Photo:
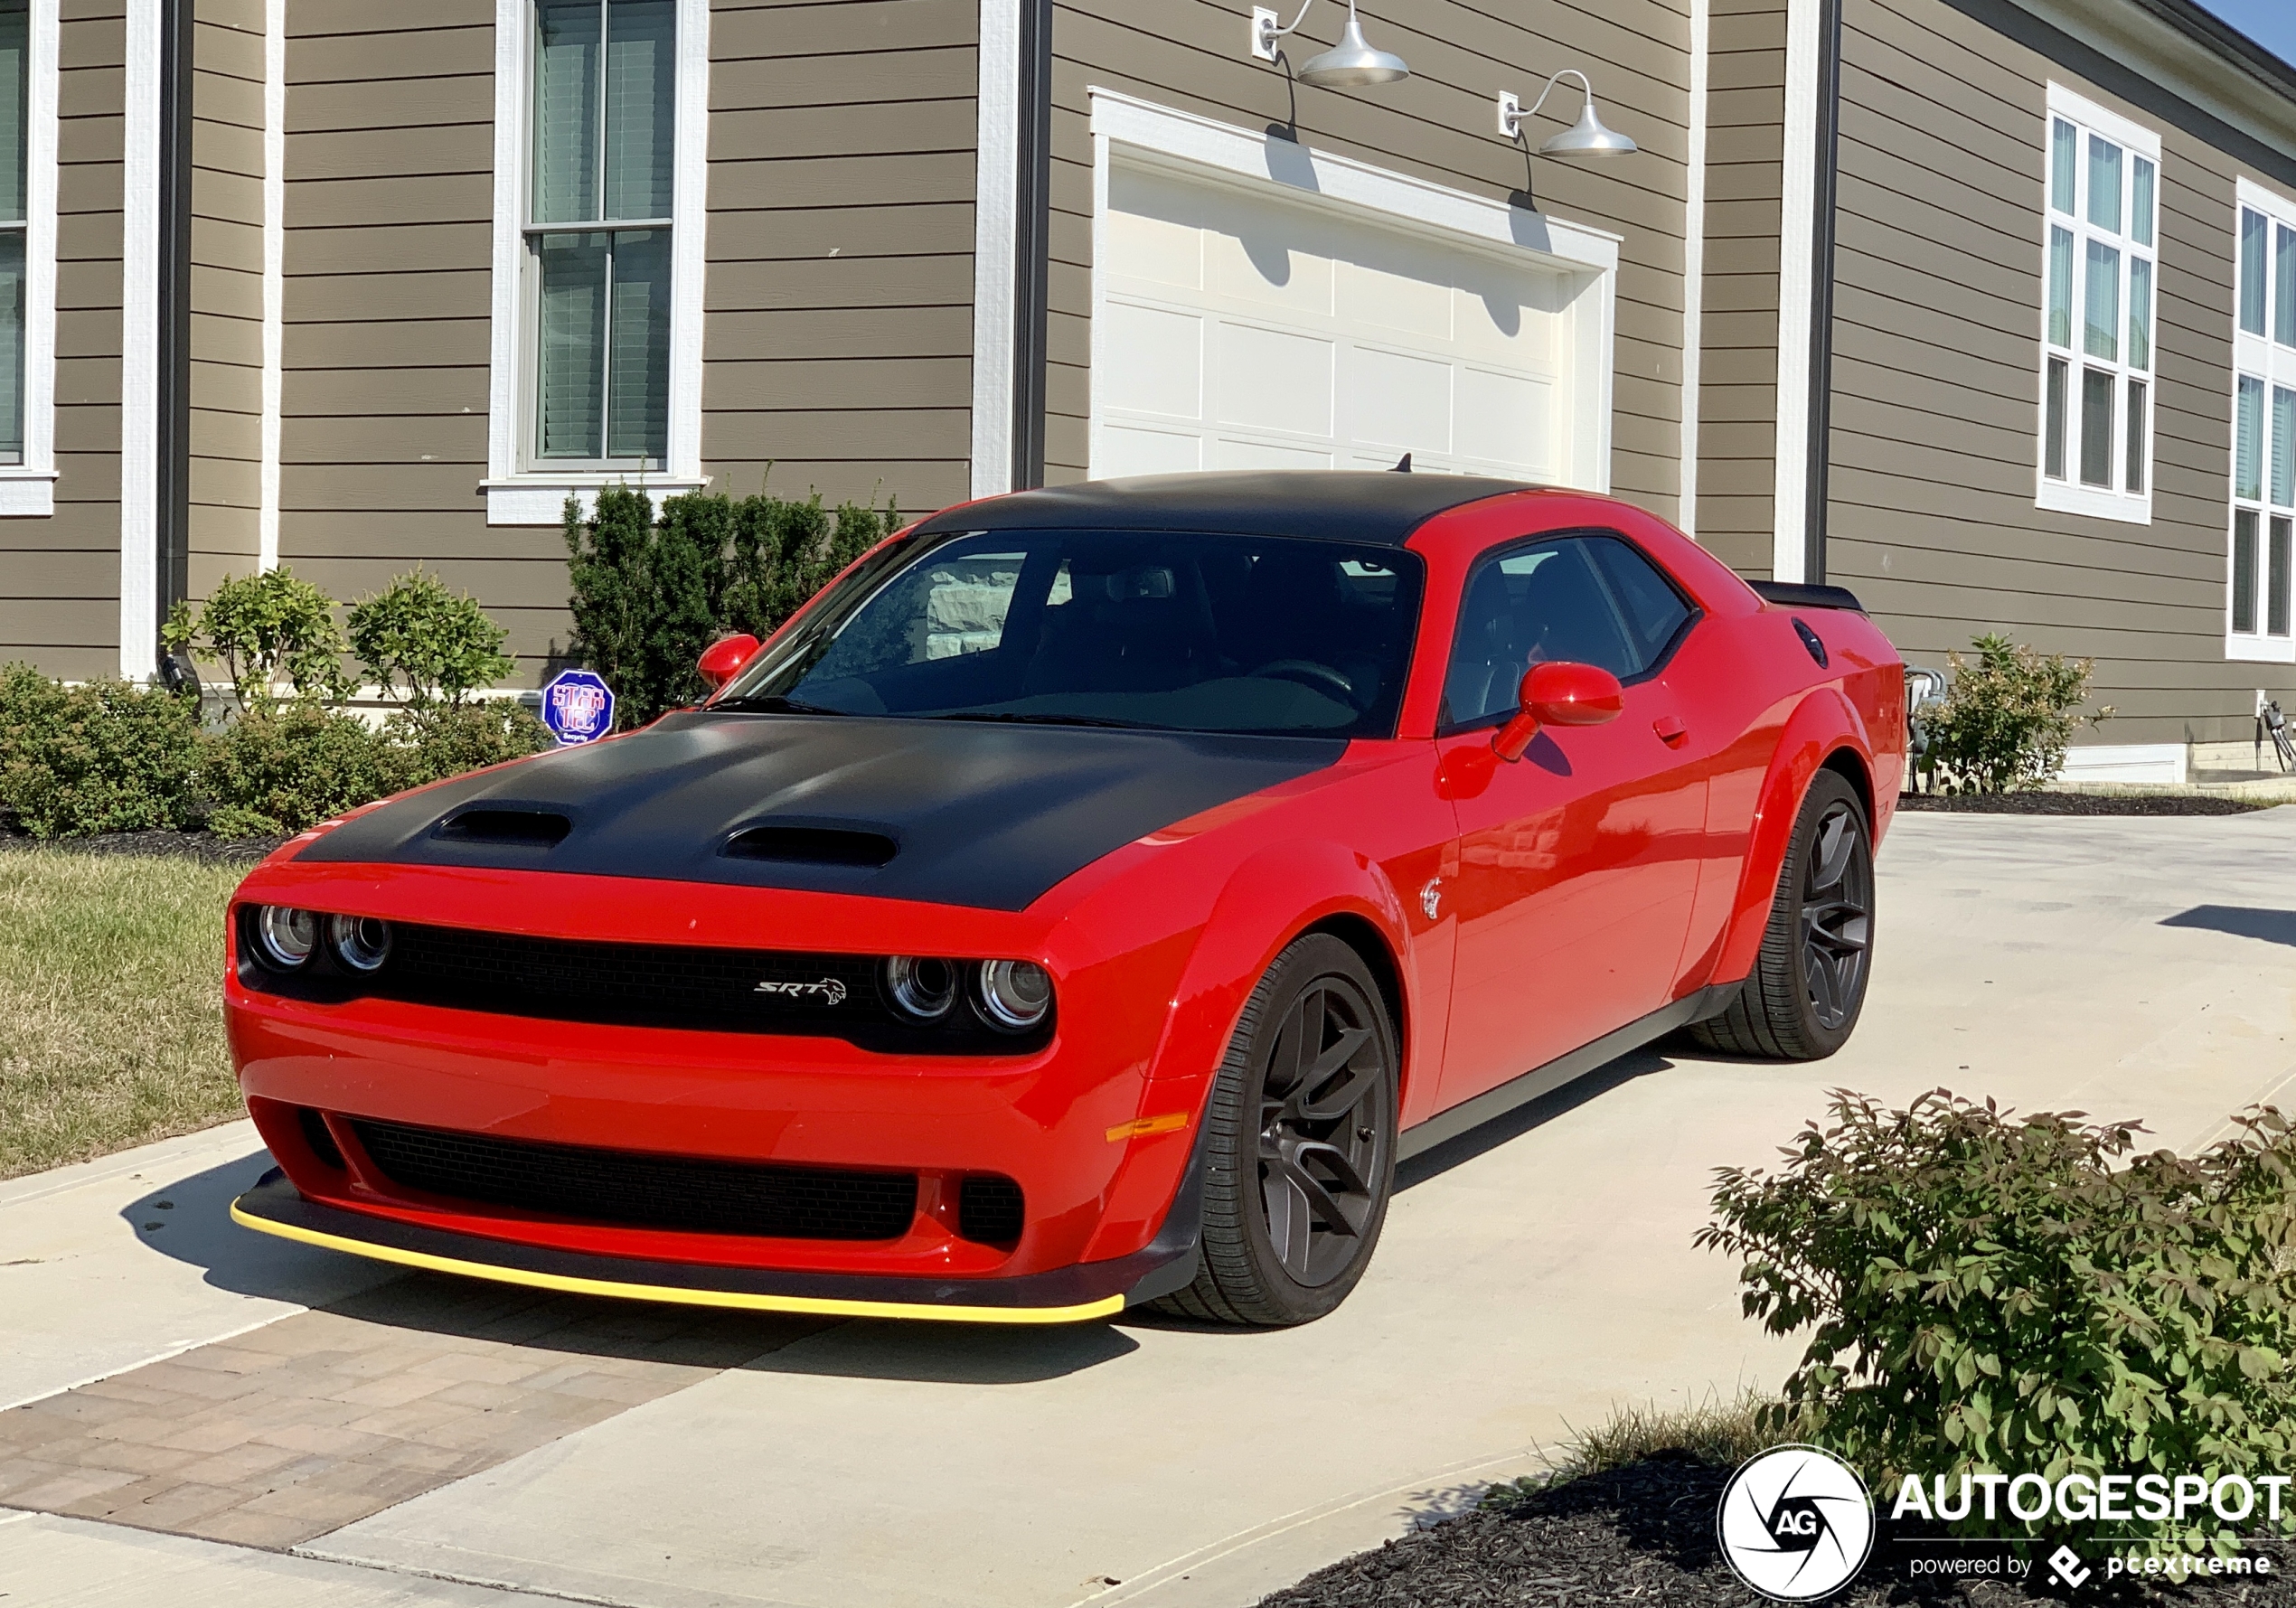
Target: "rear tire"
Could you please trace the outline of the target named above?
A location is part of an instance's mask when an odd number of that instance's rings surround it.
[[[1798,814],[1756,964],[1727,1011],[1688,1029],[1697,1047],[1717,1053],[1786,1060],[1813,1060],[1832,1055],[1849,1039],[1861,1011],[1869,976],[1874,922],[1874,880],[1871,837],[1862,801],[1848,781],[1831,769],[1818,772]]]
[[[1310,934],[1283,950],[1247,1000],[1208,1105],[1203,1137],[1203,1221],[1199,1271],[1190,1285],[1152,1304],[1167,1314],[1227,1325],[1276,1327],[1306,1323],[1334,1310],[1360,1279],[1376,1246],[1394,1183],[1399,1059],[1394,1026],[1378,985],[1353,948],[1328,934]]]

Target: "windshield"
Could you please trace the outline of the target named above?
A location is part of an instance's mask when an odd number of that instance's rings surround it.
[[[894,549],[861,569],[733,682],[713,708],[1323,737],[1386,737],[1393,733],[1418,610],[1423,569],[1417,556],[1392,548],[1287,538],[1149,531],[1031,531],[969,533]]]

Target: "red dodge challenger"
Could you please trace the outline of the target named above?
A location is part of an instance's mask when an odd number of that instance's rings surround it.
[[[1870,974],[1875,844],[1889,820],[1906,748],[1899,654],[1840,589],[1748,583],[1661,521],[1614,500],[1462,476],[1292,473],[1170,476],[1040,490],[959,506],[888,539],[760,646],[742,638],[710,650],[711,699],[631,734],[467,775],[372,806],[296,838],[248,877],[231,905],[228,1030],[247,1103],[279,1166],[233,1208],[248,1227],[397,1262],[548,1288],[802,1312],[1035,1322],[1095,1319],[1142,1303],[1228,1324],[1292,1325],[1329,1312],[1366,1272],[1399,1161],[1670,1032],[1739,1055],[1822,1058],[1853,1030]]]

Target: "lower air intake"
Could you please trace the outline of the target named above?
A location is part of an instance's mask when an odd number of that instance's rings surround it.
[[[744,1163],[520,1142],[360,1119],[352,1125],[369,1158],[392,1182],[412,1190],[539,1214],[612,1225],[705,1233],[829,1240],[890,1240],[908,1233],[915,1216],[918,1186],[916,1174]]]
[[[1002,1246],[1019,1241],[1024,1223],[1024,1198],[1020,1185],[1010,1178],[995,1175],[979,1175],[964,1178],[959,1193],[959,1236],[965,1240]]]

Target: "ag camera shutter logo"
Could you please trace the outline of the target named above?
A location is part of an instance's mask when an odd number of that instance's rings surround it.
[[[1726,1560],[1743,1583],[1767,1598],[1786,1603],[1811,1602],[1839,1590],[1855,1576],[1870,1553],[1877,1524],[1870,1495],[1856,1470],[1830,1453],[1808,1445],[1787,1444],[1760,1453],[1741,1466],[1724,1490],[1717,1514],[1717,1539]]]

